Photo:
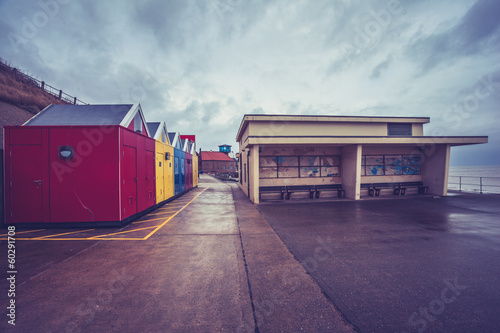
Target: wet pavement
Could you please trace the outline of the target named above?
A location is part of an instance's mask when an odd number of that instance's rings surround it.
[[[500,321],[500,195],[452,194],[446,198],[432,197],[415,197],[403,199],[392,199],[386,198],[377,200],[304,202],[299,201],[262,203],[258,208],[294,256],[303,266],[349,322],[362,332],[499,332]]]
[[[89,239],[84,238],[48,240],[44,230],[42,238],[22,237],[16,242],[16,317],[15,326],[9,325],[5,309],[0,322],[0,332],[205,332],[228,331],[232,332],[321,331],[352,332],[352,328],[322,292],[320,288],[293,257],[259,212],[237,188],[206,176],[201,176],[200,188],[190,192],[195,198],[178,211],[163,208],[169,215],[150,212],[151,217],[164,216],[165,222],[154,221],[154,227],[145,229],[151,236],[120,237],[121,233]],[[6,277],[6,262],[0,280],[1,299],[6,308],[8,300],[5,296],[9,288]],[[4,239],[0,244],[0,249],[7,256],[7,245]]]
[[[281,201],[252,205],[235,183],[225,183],[203,175],[199,187],[124,228],[92,231],[78,237],[66,230],[37,231],[33,236],[21,230],[16,246],[16,326],[8,325],[4,310],[0,324],[0,332],[234,332],[354,332],[437,332],[496,332],[500,326],[500,195],[451,195],[447,198],[417,197],[352,201],[347,200]],[[7,261],[0,272],[0,287],[2,306],[7,306]],[[0,239],[0,248],[7,258],[7,242]]]

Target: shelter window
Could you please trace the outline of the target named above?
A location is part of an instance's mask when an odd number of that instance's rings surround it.
[[[332,155],[334,156],[321,156],[321,167],[320,171],[321,177],[327,177],[340,176],[340,156],[336,155]]]
[[[410,123],[388,123],[388,135],[391,136],[411,136],[412,134],[412,124]]]
[[[322,177],[327,177],[340,176],[340,156],[331,155],[333,156],[325,155],[327,156],[259,156],[259,170],[261,179],[272,178],[299,178]]]
[[[367,155],[362,157],[362,168],[361,175],[364,176],[405,175],[420,175],[420,156],[416,155]]]
[[[300,159],[300,177],[320,177],[320,156],[301,156]]]

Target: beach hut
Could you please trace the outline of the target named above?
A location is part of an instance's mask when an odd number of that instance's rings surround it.
[[[155,143],[156,161],[156,202],[157,204],[169,199],[175,195],[174,188],[174,148],[170,144],[166,123],[162,121],[163,122],[148,122],[147,124],[149,132],[156,141]]]
[[[193,163],[192,156],[190,152],[190,149],[191,145],[189,139],[187,139],[187,138],[183,140],[183,149],[185,156],[185,189],[188,190],[192,188],[193,186],[192,173],[193,175]]]
[[[121,104],[119,105],[51,105],[21,126],[5,126],[5,163],[6,223],[55,223],[112,224],[125,221],[155,205],[155,140],[150,136],[140,104]]]
[[[171,144],[174,148],[174,180],[175,196],[185,191],[185,155],[182,149],[182,143],[178,132],[169,132],[169,137]]]

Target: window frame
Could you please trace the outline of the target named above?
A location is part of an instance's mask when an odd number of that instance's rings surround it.
[[[341,155],[274,155],[259,155],[259,179],[279,179],[302,178],[318,178],[337,177],[341,177]],[[304,157],[317,157],[319,160],[317,166],[301,166],[301,159]],[[280,177],[280,168],[285,168],[289,169],[292,168],[297,169],[297,177]],[[318,170],[318,176],[310,177],[302,175],[301,174],[302,169],[307,167],[316,167]],[[290,165],[286,166],[280,165],[279,158],[297,158],[297,165]],[[338,168],[338,175],[331,176],[323,175],[323,168],[327,168],[329,167],[334,167]],[[273,158],[275,165],[271,166],[267,165],[261,167],[260,158]],[[338,159],[338,164],[332,165],[327,165],[323,162],[326,157],[334,157]],[[268,170],[270,169],[275,170],[275,177],[261,177],[262,173],[261,170]]]
[[[413,124],[411,123],[387,123],[387,135],[390,136],[412,136],[413,134]],[[405,133],[400,133],[403,132]]]
[[[361,177],[368,177],[375,176],[373,177],[386,176],[404,176],[421,175],[421,160],[420,155],[402,154],[375,154],[371,155],[362,155],[361,168],[362,166],[362,172]],[[367,174],[367,167],[381,165],[379,164],[366,164],[366,158],[371,156],[382,157],[383,162],[382,166],[383,174]],[[398,164],[392,164],[388,165],[387,159],[388,155],[392,157],[397,156],[401,158],[401,174],[387,174],[387,167],[396,165]],[[418,159],[418,173],[405,173],[405,169],[408,165],[405,162],[405,158],[415,158],[416,156]]]

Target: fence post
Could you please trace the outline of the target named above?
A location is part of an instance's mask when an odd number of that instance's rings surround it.
[[[77,99],[78,98],[74,97],[74,103],[72,103],[76,105],[77,101]]]
[[[461,178],[462,180],[462,176],[459,176],[459,192],[461,192],[461,187],[462,183]]]
[[[44,90],[45,90],[45,83],[43,80],[41,83],[41,89]]]
[[[480,194],[484,194],[482,192],[482,178],[484,177],[480,177]]]
[[[62,90],[59,90],[59,97],[57,98],[62,99]]]

